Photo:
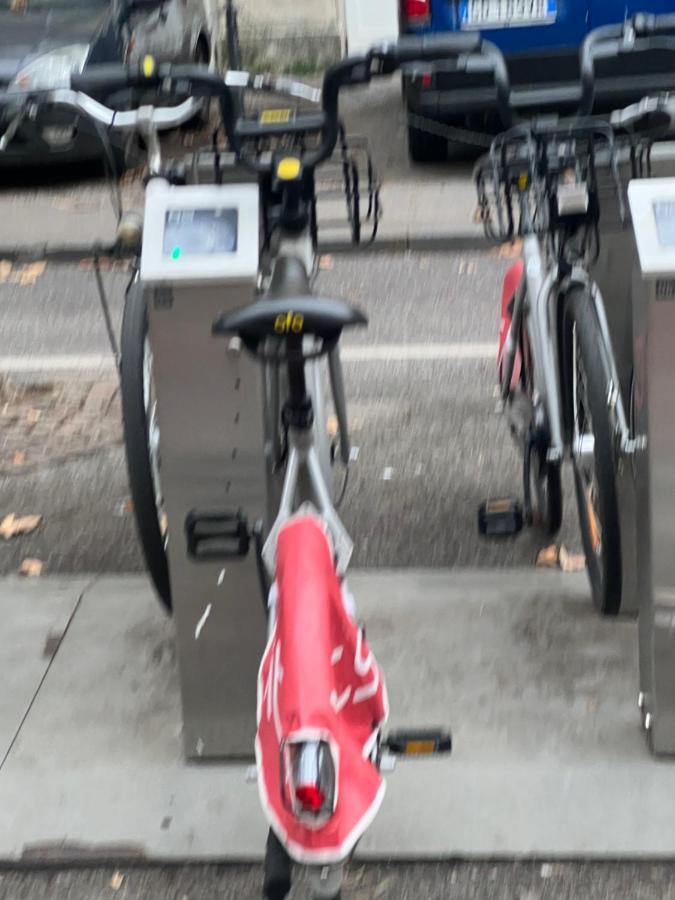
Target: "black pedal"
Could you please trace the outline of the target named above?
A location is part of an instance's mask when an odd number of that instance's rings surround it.
[[[478,524],[480,534],[487,537],[505,537],[517,535],[523,529],[523,512],[519,501],[507,498],[505,499],[489,500],[482,504],[478,513]]]
[[[192,511],[186,518],[185,526],[188,553],[190,557],[198,561],[213,561],[228,560],[246,557],[249,551],[251,538],[246,517],[242,511],[234,512],[204,512]]]
[[[383,742],[383,748],[397,756],[415,756],[413,757],[447,754],[452,752],[452,738],[449,732],[438,729],[428,729],[414,730],[402,730],[391,733]]]

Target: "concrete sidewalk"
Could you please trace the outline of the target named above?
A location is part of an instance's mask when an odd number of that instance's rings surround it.
[[[471,163],[452,163],[430,166],[410,166],[407,153],[406,114],[401,97],[400,80],[395,78],[374,82],[369,88],[345,92],[341,97],[341,111],[349,134],[366,138],[378,177],[382,185],[381,198],[383,214],[375,247],[383,249],[467,249],[486,246],[483,230],[475,221],[476,196]],[[99,178],[92,181],[92,173],[82,182],[46,182],[52,173],[46,169],[40,179],[15,188],[11,181],[5,191],[0,184],[0,261],[15,258],[21,251],[40,256],[45,246],[52,250],[70,248],[75,258],[88,254],[93,243],[108,245],[114,241],[116,220],[109,187]],[[337,169],[328,167],[318,170],[320,240],[327,251],[351,250],[345,211],[345,201],[341,194],[331,199],[321,196],[321,182],[329,179],[331,189],[338,186],[332,179]],[[212,134],[179,133],[167,136],[166,155],[180,157],[201,145],[208,146]],[[143,187],[141,179],[130,172],[122,181],[123,209],[143,210]],[[336,219],[341,223],[337,228],[326,224]],[[365,169],[362,165],[362,190],[365,185]],[[369,230],[364,223],[364,241]]]
[[[675,765],[649,756],[634,703],[637,691],[637,641],[634,623],[600,621],[592,611],[585,576],[518,570],[513,572],[429,571],[355,573],[351,580],[373,646],[388,676],[393,726],[452,725],[456,745],[452,758],[402,763],[388,778],[388,795],[378,821],[358,849],[361,858],[535,857],[540,858],[671,858],[675,841],[672,798],[675,794]],[[245,765],[185,765],[182,755],[179,685],[171,623],[163,617],[144,578],[0,581],[0,605],[6,636],[0,647],[0,674],[6,687],[0,703],[0,860],[7,862],[89,861],[93,859],[198,860],[250,860],[260,858],[265,832],[255,787],[246,783]]]

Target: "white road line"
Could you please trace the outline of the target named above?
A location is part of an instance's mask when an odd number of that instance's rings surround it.
[[[497,344],[484,342],[480,343],[407,344],[349,346],[343,347],[341,351],[341,358],[347,362],[384,362],[493,359],[497,353]]]
[[[390,362],[406,362],[480,360],[496,358],[497,346],[493,343],[457,343],[435,344],[393,344],[350,346],[342,347],[341,354],[343,361],[347,363]],[[0,374],[47,372],[111,371],[115,369],[114,361],[109,354],[66,355],[8,356],[0,357]]]
[[[114,370],[115,366],[114,360],[109,354],[97,355],[40,355],[12,356],[0,357],[0,374],[15,374],[41,372],[70,372],[108,370]]]

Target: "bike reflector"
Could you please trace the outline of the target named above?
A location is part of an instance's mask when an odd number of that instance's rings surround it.
[[[334,813],[335,803],[336,769],[329,744],[324,741],[294,741],[290,739],[284,743],[281,754],[282,792],[285,806],[300,820],[315,824],[330,817]]]

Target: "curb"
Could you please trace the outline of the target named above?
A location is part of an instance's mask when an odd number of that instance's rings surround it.
[[[356,245],[345,239],[323,241],[319,243],[319,252],[340,254],[345,253],[362,253],[428,252],[437,251],[452,252],[487,251],[491,246],[484,236],[471,233],[448,234],[430,235],[408,235],[394,236],[377,239],[373,242]],[[65,264],[75,264],[94,255],[94,250],[102,257],[119,258],[115,245],[101,246],[71,244],[67,245],[47,244],[37,244],[20,247],[16,246],[0,247],[0,260],[16,263],[28,263],[44,260]]]

